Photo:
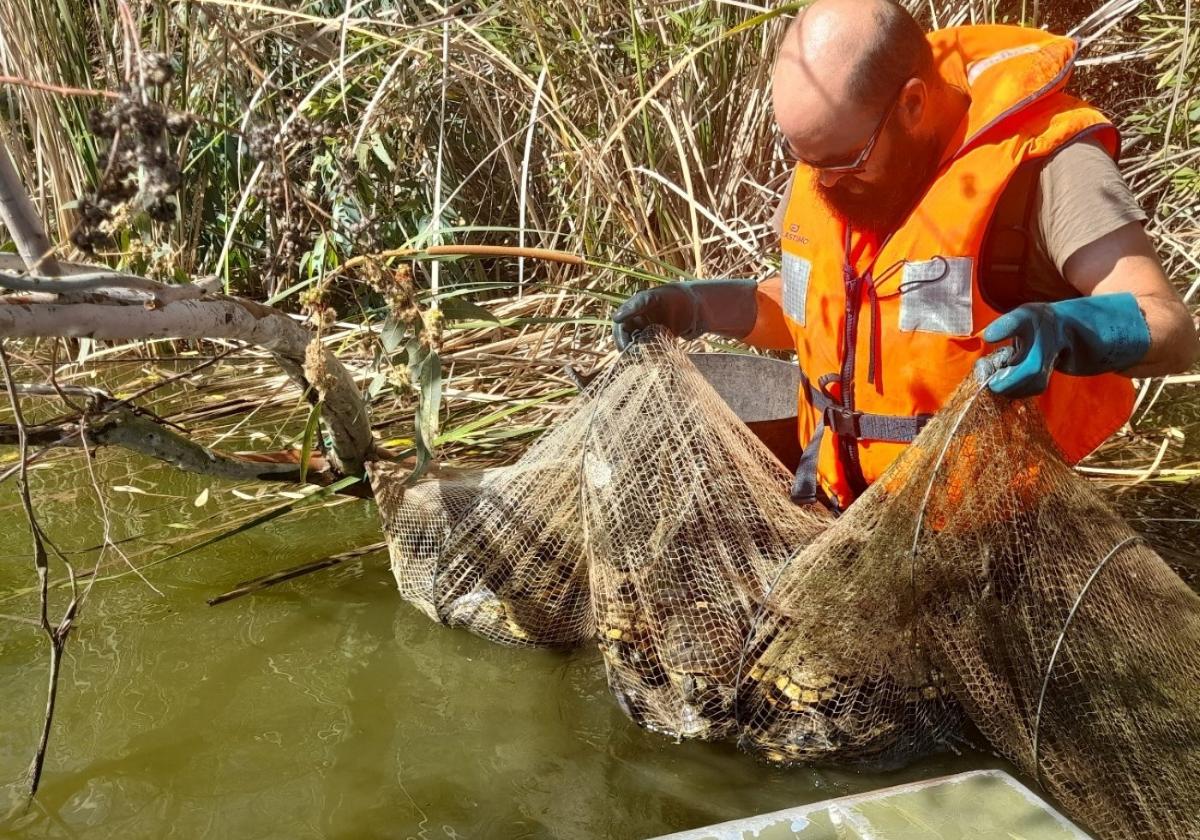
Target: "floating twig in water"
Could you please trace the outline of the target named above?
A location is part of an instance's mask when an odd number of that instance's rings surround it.
[[[240,583],[232,590],[207,600],[208,605],[214,606],[260,591],[276,584],[331,567],[375,552],[385,550],[388,545],[384,542],[378,542],[349,551],[327,557],[320,560],[299,565]]]

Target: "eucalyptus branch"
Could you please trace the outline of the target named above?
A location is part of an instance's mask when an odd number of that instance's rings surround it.
[[[75,295],[86,292],[102,293],[109,290],[127,290],[147,293],[150,298],[160,304],[181,300],[198,299],[204,296],[206,288],[193,284],[170,285],[135,275],[110,271],[99,271],[74,273],[66,276],[50,276],[28,272],[17,272],[0,269],[0,289],[6,289],[10,291]]]
[[[81,337],[115,341],[160,338],[195,339],[234,339],[271,351],[278,365],[297,383],[312,402],[323,401],[322,421],[326,424],[332,444],[330,455],[334,469],[345,475],[362,475],[364,463],[375,451],[366,405],[352,376],[332,354],[320,347],[307,329],[291,317],[275,309],[242,298],[220,296],[204,299],[176,301],[152,308],[139,305],[110,305],[91,303],[0,302],[0,338]]]
[[[43,223],[14,166],[8,148],[0,142],[0,218],[9,231],[26,268],[39,271],[45,275],[57,274],[57,263],[52,253],[52,248]]]
[[[329,485],[337,479],[325,458],[319,455],[310,456],[306,470],[293,452],[234,455],[200,445],[186,436],[187,430],[137,405],[136,399],[220,361],[234,347],[199,364],[120,399],[101,389],[81,385],[49,383],[15,383],[13,393],[23,396],[60,398],[77,397],[87,400],[85,404],[76,406],[77,418],[68,420],[59,419],[24,429],[25,440],[32,445],[46,447],[81,447],[90,454],[89,442],[96,446],[117,446],[155,459],[192,473],[238,481],[254,480]],[[13,424],[0,424],[0,445],[19,445],[21,431]],[[348,493],[364,496],[367,485],[355,485]],[[8,384],[0,381],[0,390],[8,391]],[[167,426],[178,428],[183,434],[172,432]]]
[[[264,481],[300,483],[302,471],[298,460],[289,453],[274,453],[262,456],[228,454],[205,447],[145,416],[122,408],[114,410],[102,420],[88,422],[86,442],[79,423],[66,423],[44,426],[24,427],[24,437],[28,445],[50,447],[116,446],[161,461],[188,472],[236,481]],[[326,460],[314,456],[304,474],[304,483],[326,486],[336,480]],[[0,424],[0,445],[20,445],[21,432],[15,424]]]
[[[287,482],[298,482],[302,479],[299,462],[255,460],[230,455],[209,449],[150,420],[121,408],[102,424],[91,429],[91,439],[95,444],[117,446],[160,460],[184,471],[237,481],[256,480]],[[325,464],[318,463],[316,470],[309,469],[305,478],[310,483],[326,485],[335,480]]]
[[[131,394],[119,399],[105,390],[89,386],[73,385],[60,385],[56,379],[56,370],[52,367],[46,374],[51,382],[43,384],[33,383],[16,385],[19,395],[57,397],[73,409],[76,415],[87,413],[95,415],[127,407],[135,413],[148,417],[161,424],[175,428],[186,434],[188,430],[176,423],[136,404],[139,399],[187,378],[229,357],[236,348],[230,347],[203,360],[198,364],[145,386]],[[88,401],[89,406],[79,406],[71,401],[70,397],[82,397]]]
[[[18,395],[25,396],[58,398],[69,406],[76,417],[89,416],[93,418],[125,408],[165,426],[171,426],[186,434],[187,429],[142,407],[135,404],[135,400],[150,393],[215,362],[219,356],[192,369],[147,386],[131,395],[119,399],[102,389],[77,385],[61,385],[54,380],[51,372],[51,383],[19,383],[14,386]],[[60,417],[26,430],[27,436],[42,431],[44,439],[47,431],[67,429],[66,418]],[[0,424],[0,443],[11,443],[12,437],[5,438],[5,427]],[[86,405],[80,405],[72,401],[70,397],[81,397],[87,401]],[[7,390],[7,386],[0,382],[0,390]],[[68,430],[62,434],[75,434]]]

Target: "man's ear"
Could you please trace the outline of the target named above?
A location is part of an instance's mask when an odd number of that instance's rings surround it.
[[[897,105],[898,115],[905,128],[911,132],[921,123],[925,116],[930,103],[930,89],[924,80],[914,77],[909,80],[901,90]]]

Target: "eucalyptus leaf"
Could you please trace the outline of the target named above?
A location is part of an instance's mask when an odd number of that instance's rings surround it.
[[[373,399],[380,394],[387,383],[387,378],[382,372],[375,372],[372,376],[367,387],[367,394],[369,399]]]
[[[399,349],[405,340],[408,326],[393,315],[389,315],[382,328],[380,338],[385,351],[390,354]]]
[[[371,149],[375,155],[385,166],[389,171],[393,171],[396,167],[395,163],[388,152],[380,137],[377,134],[372,136]]]
[[[449,320],[467,320],[490,321],[497,324],[501,323],[500,319],[485,308],[462,297],[450,297],[442,300],[440,306],[445,318]]]

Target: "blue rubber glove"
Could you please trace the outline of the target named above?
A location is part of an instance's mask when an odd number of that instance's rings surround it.
[[[636,293],[624,302],[613,315],[613,332],[618,349],[623,349],[631,343],[636,333],[653,325],[662,326],[680,338],[692,339],[706,333],[714,333],[733,338],[743,338],[751,332],[757,317],[756,281],[752,279],[731,279],[727,280],[686,281],[662,285]]]
[[[1033,396],[1045,390],[1052,372],[1056,369],[1068,374],[1083,376],[1124,370],[1137,364],[1150,349],[1150,332],[1135,297],[1127,292],[1078,298],[1051,303],[1027,303],[998,318],[983,331],[982,338],[990,344],[1013,339],[1012,348],[1005,355],[995,354],[978,362],[975,373],[995,393],[1014,398]]]

